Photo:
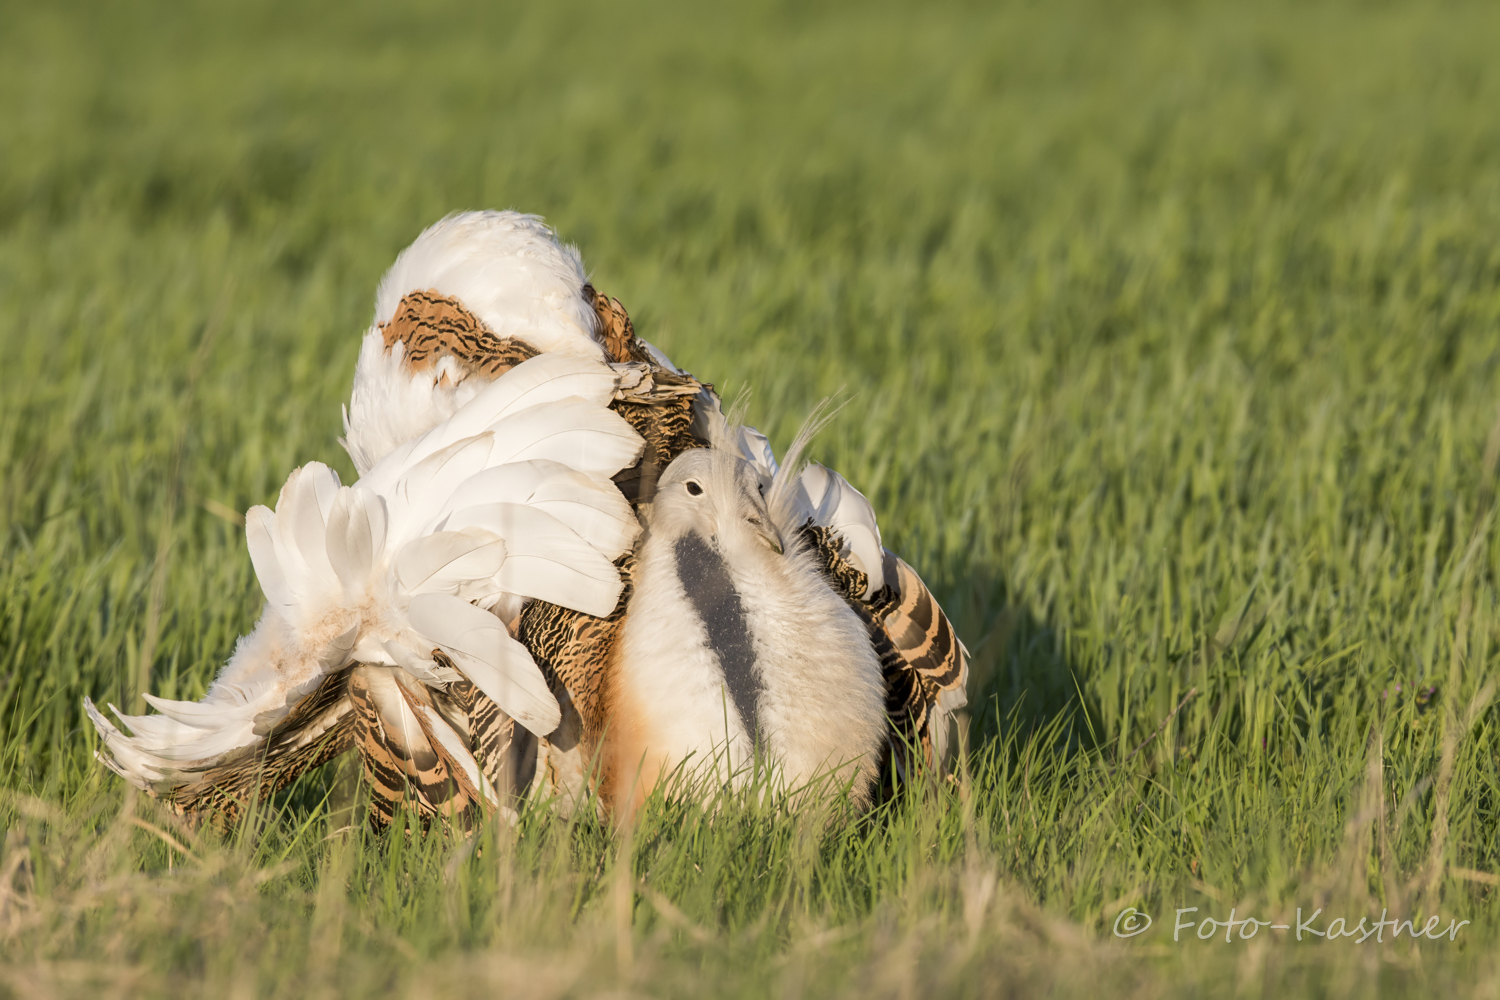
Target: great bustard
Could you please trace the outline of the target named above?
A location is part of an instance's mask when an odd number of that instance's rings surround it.
[[[898,784],[923,757],[941,767],[950,713],[965,703],[966,657],[946,617],[912,569],[883,548],[871,504],[837,474],[816,465],[781,473],[765,437],[724,421],[717,395],[636,335],[625,309],[587,283],[580,258],[537,218],[507,211],[453,215],[425,231],[386,273],[357,363],[343,439],[361,477],[350,487],[317,462],[293,472],[274,512],[254,507],[247,518],[247,539],[268,605],[201,702],[151,701],[161,715],[122,718],[129,736],[88,705],[111,768],[183,813],[232,819],[244,802],[283,786],[307,769],[357,745],[375,792],[374,819],[387,820],[404,797],[426,815],[465,816],[533,794],[577,800],[600,761],[614,797],[631,754],[656,739],[619,712],[635,694],[634,680],[659,569],[727,575],[746,623],[735,638],[705,638],[720,666],[745,641],[754,709],[735,707],[741,732],[755,731],[791,777],[849,767],[864,798],[879,766]],[[707,548],[639,546],[641,517],[650,511],[647,538],[663,538],[696,476],[700,486],[730,480],[751,505],[765,488],[764,536],[781,544],[779,585],[800,596],[784,612],[742,575],[724,534],[691,529]],[[843,727],[829,746],[800,737],[826,727],[786,725],[787,712]],[[777,616],[788,616],[788,641],[761,639]],[[796,661],[795,647],[809,643],[831,655]],[[684,616],[673,634],[698,636]]]

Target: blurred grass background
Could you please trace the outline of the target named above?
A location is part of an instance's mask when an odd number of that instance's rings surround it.
[[[0,865],[0,983],[14,995],[592,995],[1185,995],[1496,995],[1500,920],[1500,730],[1490,703],[1498,659],[1496,467],[1500,454],[1500,8],[1484,3],[1076,3],[1047,4],[456,5],[4,4],[0,20],[0,811],[9,831]],[[750,401],[749,417],[783,447],[815,401],[843,388],[852,400],[813,450],[874,500],[887,543],[925,574],[973,651],[969,776],[844,829],[735,802],[713,815],[662,802],[630,836],[538,816],[470,843],[373,836],[336,805],[337,771],[311,776],[228,842],[178,828],[95,764],[81,696],[129,704],[145,665],[156,692],[197,697],[258,613],[260,599],[234,513],[270,500],[291,467],[315,458],[353,475],[334,438],[377,279],[402,246],[443,213],[477,206],[541,212],[676,362]],[[1171,941],[1176,907],[1218,917],[1428,915],[1471,922],[1450,942]],[[1126,905],[1156,916],[1150,933],[1120,942],[1109,931]]]

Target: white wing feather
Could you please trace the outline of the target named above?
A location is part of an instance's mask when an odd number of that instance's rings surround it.
[[[545,406],[533,407],[502,419],[493,428],[496,447],[492,457],[493,465],[543,459],[561,463],[586,474],[606,478],[633,464],[640,455],[644,442],[624,419],[611,411],[581,399],[571,398]]]
[[[617,377],[607,365],[591,358],[541,355],[513,368],[460,407],[450,420],[381,460],[355,485],[343,488],[333,470],[312,462],[290,475],[274,510],[255,506],[246,516],[247,545],[267,599],[265,613],[200,702],[153,701],[159,716],[119,716],[128,736],[87,705],[114,768],[141,787],[170,778],[184,762],[199,762],[254,742],[329,673],[354,660],[406,670],[430,684],[453,679],[422,651],[441,647],[459,670],[519,722],[541,736],[557,727],[561,710],[534,661],[494,615],[468,602],[513,609],[531,597],[600,616],[611,613],[624,586],[612,561],[630,548],[641,527],[609,478],[638,459],[644,443],[627,422],[608,410]]]
[[[445,502],[438,526],[446,526],[446,515],[463,508],[494,502],[525,504],[546,512],[557,518],[610,559],[617,558],[632,547],[641,530],[640,523],[617,487],[610,480],[589,476],[552,460],[530,460],[490,468],[466,481]]]
[[[277,609],[289,608],[295,604],[295,597],[286,578],[277,550],[274,536],[276,523],[275,513],[263,506],[255,505],[246,512],[246,531],[247,545],[255,572],[264,594],[271,606]]]
[[[477,530],[508,539],[508,555],[497,574],[495,589],[541,600],[603,618],[613,611],[624,586],[612,562],[556,517],[528,505],[509,503],[498,503],[466,508],[451,515],[447,523],[453,531]]]
[[[490,457],[495,449],[493,434],[484,433],[454,443],[418,463],[397,481],[386,495],[388,506],[388,538],[393,541],[401,541],[420,536],[423,527],[431,523],[441,509],[445,498],[459,486],[491,465]]]
[[[369,489],[380,491],[419,462],[461,440],[490,430],[500,420],[526,409],[571,398],[577,398],[593,404],[594,410],[607,407],[617,383],[617,377],[607,364],[591,359],[564,355],[542,354],[523,362],[486,386],[449,419],[394,450],[377,462],[362,479]]]
[[[385,499],[357,485],[340,493],[329,516],[327,550],[331,566],[343,585],[347,598],[358,599],[368,585],[378,559],[384,555],[387,521]]]
[[[424,594],[413,598],[409,613],[414,630],[444,651],[463,674],[508,714],[538,736],[553,732],[561,720],[560,707],[528,651],[511,637],[501,622],[492,615],[457,598],[438,594]]]
[[[471,600],[486,597],[493,588],[486,585],[500,570],[507,561],[507,545],[493,534],[444,531],[414,539],[397,550],[394,561],[395,578],[407,594],[440,593],[460,596]]]

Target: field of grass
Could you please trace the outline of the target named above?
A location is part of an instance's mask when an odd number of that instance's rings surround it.
[[[1500,8],[1491,3],[1069,3],[856,4],[424,6],[201,3],[4,5],[0,17],[0,655],[0,994],[47,996],[892,996],[1500,995],[1500,729],[1493,682],[1500,673],[1500,59]],[[783,447],[816,400],[843,389],[850,402],[812,450],[871,496],[890,546],[923,572],[974,653],[967,763],[959,779],[848,825],[733,801],[712,812],[658,801],[632,832],[534,814],[470,840],[375,835],[360,823],[354,767],[310,775],[226,839],[185,829],[98,766],[80,698],[135,704],[142,681],[172,698],[201,695],[261,602],[236,516],[313,458],[353,475],[334,439],[376,282],[399,248],[446,211],[510,206],[546,215],[653,342],[732,396],[750,390],[749,417]],[[1233,919],[1439,917],[1454,940],[1324,939],[1267,928],[1172,940],[1178,908]],[[1128,941],[1111,933],[1128,906],[1156,921]]]

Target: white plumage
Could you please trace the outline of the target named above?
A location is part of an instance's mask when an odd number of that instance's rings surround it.
[[[509,211],[487,211],[452,214],[429,227],[401,254],[383,278],[377,291],[374,320],[362,343],[346,421],[345,445],[362,475],[387,452],[449,417],[483,386],[462,380],[450,357],[432,370],[413,374],[403,371],[404,349],[387,350],[379,327],[393,317],[404,294],[428,289],[461,300],[496,336],[521,338],[538,350],[604,361],[604,353],[595,338],[597,319],[581,293],[586,277],[577,249],[560,243],[540,217]]]
[[[744,781],[757,743],[787,788],[801,787],[820,773],[851,780],[857,801],[868,801],[885,735],[884,691],[881,670],[862,622],[831,588],[811,553],[798,540],[796,516],[777,519],[762,497],[756,470],[731,450],[715,448],[685,452],[665,470],[638,555],[635,584],[621,641],[610,736],[615,800],[630,809],[664,773],[716,763],[728,769],[717,777]]]
[[[147,697],[159,716],[120,716],[128,736],[85,701],[107,748],[106,763],[138,786],[169,798],[196,781],[183,809],[214,802],[220,780],[230,796],[254,795],[260,739],[284,755],[271,788],[357,739],[385,814],[413,786],[427,815],[499,803],[512,767],[520,794],[533,773],[584,781],[592,751],[581,718],[609,702],[606,750],[615,801],[627,803],[674,766],[718,760],[738,770],[759,750],[791,787],[828,772],[852,781],[857,800],[869,799],[883,752],[904,760],[901,740],[915,739],[942,755],[948,715],[963,704],[967,662],[945,616],[911,568],[883,549],[872,505],[836,472],[799,460],[808,430],[779,464],[765,435],[725,419],[717,397],[634,333],[622,306],[588,287],[581,259],[537,217],[511,212],[470,212],[447,217],[423,232],[384,275],[356,365],[343,442],[361,477],[350,487],[316,461],[292,472],[273,511],[257,506],[246,517],[247,543],[267,601],[263,616],[200,703]],[[584,684],[551,688],[513,628],[533,599],[551,635],[549,676]],[[575,630],[562,608],[601,619],[614,613],[624,586],[614,561],[635,549],[634,592],[624,616]],[[901,675],[906,704],[886,717],[891,672]],[[651,446],[628,423],[609,408],[622,401]],[[650,530],[637,549],[641,525],[627,495],[640,504]],[[511,741],[511,719],[541,739]]]
[[[120,717],[135,735],[126,737],[89,704],[88,709],[122,774],[139,782],[159,780],[179,762],[209,758],[247,745],[277,722],[327,674],[351,662],[402,668],[421,680],[439,683],[457,678],[431,654],[440,648],[458,671],[515,720],[539,736],[552,731],[560,720],[558,704],[527,650],[512,638],[501,620],[472,601],[514,616],[523,601],[535,598],[598,616],[612,611],[624,586],[612,561],[631,548],[640,526],[609,477],[638,459],[643,442],[625,421],[607,409],[617,378],[603,362],[574,355],[545,354],[524,363],[484,387],[448,420],[383,457],[354,486],[342,487],[334,471],[315,461],[295,471],[284,486],[275,511],[256,506],[247,514],[246,539],[267,603],[264,615],[201,703],[148,697],[160,716]]]

